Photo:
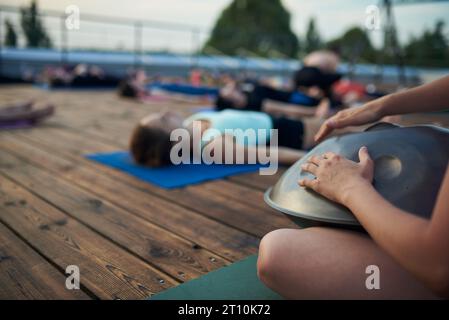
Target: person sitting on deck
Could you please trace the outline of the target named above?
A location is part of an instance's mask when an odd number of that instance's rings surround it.
[[[258,267],[259,278],[269,287],[283,296],[292,299],[367,299],[371,298],[386,299],[432,299],[440,297],[449,298],[449,169],[445,173],[431,219],[427,220],[395,207],[380,195],[372,185],[375,166],[366,147],[362,147],[359,152],[360,162],[354,162],[333,153],[327,153],[320,157],[312,157],[301,169],[314,175],[316,179],[299,181],[300,186],[308,188],[335,202],[347,207],[356,217],[368,234],[331,228],[318,227],[301,230],[283,229],[271,232],[262,239],[259,250]],[[410,90],[389,95],[371,102],[361,107],[342,111],[324,122],[315,139],[320,141],[336,129],[375,122],[384,116],[400,114],[437,111],[447,109],[449,98],[449,75],[431,83]],[[379,290],[367,290],[367,267],[373,265],[379,269],[380,284]]]

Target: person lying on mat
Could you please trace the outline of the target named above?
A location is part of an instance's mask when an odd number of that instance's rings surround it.
[[[225,110],[218,112],[199,112],[185,119],[177,113],[169,111],[151,114],[141,120],[134,130],[130,140],[130,150],[135,161],[139,164],[155,167],[170,164],[170,152],[175,143],[169,139],[173,130],[183,128],[187,130],[194,141],[190,145],[191,151],[197,153],[193,156],[199,156],[203,149],[207,147],[213,150],[222,144],[237,141],[232,152],[239,155],[245,155],[262,147],[266,148],[270,138],[270,130],[277,129],[277,143],[279,147],[277,151],[279,164],[291,164],[297,161],[305,153],[300,149],[308,149],[314,145],[313,137],[324,120],[313,118],[307,118],[303,120],[294,120],[284,117],[274,117],[262,112],[231,110]],[[248,129],[263,130],[268,133],[264,138],[254,137],[245,138],[245,133],[238,133],[234,135],[227,134],[225,130],[240,129],[244,131]],[[200,135],[194,134],[195,129]]]
[[[359,152],[359,162],[353,162],[333,153],[328,153],[318,157],[312,157],[302,169],[314,175],[316,179],[299,181],[300,186],[310,189],[349,208],[365,229],[368,234],[338,229],[319,227],[297,230],[284,229],[271,232],[262,239],[259,250],[258,275],[265,284],[285,297],[293,299],[311,298],[360,299],[371,298],[416,299],[449,298],[449,170],[447,170],[439,191],[431,219],[427,220],[395,207],[380,195],[372,185],[373,180],[374,164],[366,147],[362,147]],[[359,108],[343,110],[323,123],[315,139],[319,142],[336,129],[375,122],[384,116],[420,112],[431,112],[447,108],[449,99],[449,76],[407,91],[389,95],[371,102]],[[365,284],[368,276],[365,271],[371,264],[379,268],[380,290],[368,290]]]
[[[73,67],[69,66],[57,67],[50,67],[45,69],[42,77],[44,82],[50,86],[55,88],[60,87],[66,87],[81,88],[115,86],[119,83],[119,79],[114,76],[106,74],[102,68],[94,65],[79,64]]]
[[[11,126],[17,124],[34,124],[54,114],[55,109],[53,105],[43,102],[44,103],[37,103],[33,101],[29,101],[27,102],[18,104],[10,106],[0,107],[0,126]]]
[[[285,91],[273,88],[267,85],[260,84],[254,81],[246,81],[239,83],[232,81],[222,88],[216,101],[216,110],[233,109],[259,111],[263,111],[293,118],[301,118],[305,116],[316,116],[325,117],[334,110],[342,107],[340,101],[334,97],[332,90],[332,84],[342,77],[338,74],[331,74],[323,73],[319,68],[313,67],[304,67],[297,71],[294,76],[294,91]],[[323,115],[323,109],[327,111]]]
[[[337,49],[331,48],[332,49],[320,50],[309,53],[303,60],[303,67],[294,74],[292,81],[292,89],[287,91],[277,90],[265,85],[260,84],[254,88],[255,82],[249,82],[249,87],[246,80],[240,84],[234,81],[227,81],[222,93],[216,103],[218,110],[235,108],[240,109],[248,109],[256,111],[261,111],[263,104],[274,112],[283,112],[288,116],[298,117],[315,115],[315,109],[309,107],[316,107],[323,100],[328,100],[329,106],[337,106],[341,104],[337,97],[332,93],[331,86],[334,83],[341,77],[337,72],[337,68],[340,62],[339,54]],[[326,94],[328,99],[322,99]],[[330,81],[330,86],[325,83]],[[320,116],[322,111],[318,111]]]
[[[189,91],[191,91],[193,96],[200,96],[204,95],[201,91],[210,91],[214,93],[215,89],[211,88],[206,89],[192,86],[187,84],[182,84],[175,82],[167,82],[157,84],[157,80],[149,89],[148,85],[150,81],[144,70],[140,70],[120,82],[117,92],[119,96],[128,98],[137,99],[144,102],[147,101],[163,100],[169,97],[174,100],[188,101],[190,96]],[[154,94],[154,90],[160,91],[156,94]],[[168,94],[163,91],[168,90]],[[199,91],[202,94],[198,94]]]
[[[340,62],[340,56],[338,48],[331,48],[329,49],[317,50],[310,53],[304,57],[303,61],[303,65],[309,67],[314,67],[319,68],[323,72],[332,74],[333,73],[337,73],[337,69]]]
[[[361,103],[365,103],[376,98],[382,97],[388,93],[379,91],[373,83],[367,85],[347,79],[343,79],[336,82],[332,87],[333,92],[335,99],[342,102],[343,104],[348,106],[357,105]],[[319,68],[322,72],[329,73],[337,73],[337,69],[340,62],[339,48],[335,47],[335,48],[314,51],[307,55],[303,60],[303,65],[306,66]]]
[[[129,98],[144,99],[151,94],[148,89],[147,91],[146,85],[148,84],[149,80],[144,70],[139,70],[134,73],[120,82],[117,91],[118,95],[124,97]]]

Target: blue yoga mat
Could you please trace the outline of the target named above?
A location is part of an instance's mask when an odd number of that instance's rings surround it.
[[[171,92],[176,93],[191,95],[197,95],[201,96],[204,95],[217,96],[219,92],[219,89],[214,87],[199,87],[186,84],[178,84],[158,83],[154,83],[149,86],[150,90],[152,88],[159,89]]]
[[[151,168],[140,166],[135,164],[128,152],[122,151],[116,151],[118,152],[102,153],[86,155],[86,158],[127,173],[144,181],[167,189],[176,188],[211,180],[219,179],[234,175],[256,171],[263,166],[258,164],[238,165],[223,165],[215,164],[211,165],[201,164],[188,164],[174,165],[158,168]]]

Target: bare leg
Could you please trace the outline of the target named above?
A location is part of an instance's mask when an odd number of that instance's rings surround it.
[[[283,229],[274,231],[265,236],[262,241],[259,249],[258,274],[261,280],[269,287],[283,296],[290,299],[431,299],[436,297],[396,263],[392,258],[385,253],[366,235],[361,233],[328,228],[311,228],[302,230],[294,229]],[[380,289],[367,290],[365,282],[368,276],[365,269],[370,265],[377,265],[380,270]]]

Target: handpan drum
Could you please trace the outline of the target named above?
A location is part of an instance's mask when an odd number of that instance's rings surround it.
[[[375,166],[373,184],[377,191],[395,206],[419,216],[430,219],[437,195],[449,161],[449,130],[430,125],[403,127],[385,123],[379,123],[362,132],[349,134],[328,139],[315,147],[308,154],[293,165],[285,172],[276,184],[265,193],[265,200],[268,205],[285,214],[301,227],[324,225],[358,229],[362,227],[352,213],[345,207],[329,200],[311,190],[298,186],[298,180],[305,178],[314,179],[312,174],[301,171],[300,167],[310,157],[315,155],[319,156],[329,151],[339,154],[354,161],[358,161],[358,151],[363,146],[367,147]]]

